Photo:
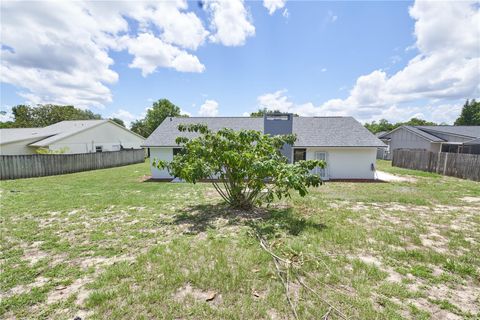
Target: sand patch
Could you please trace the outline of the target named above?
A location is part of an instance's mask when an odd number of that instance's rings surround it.
[[[388,182],[408,182],[413,183],[417,182],[417,179],[411,177],[394,175],[386,172],[376,170],[376,176],[377,180]]]
[[[480,304],[478,304],[480,297],[480,288],[474,284],[472,282],[469,286],[459,285],[453,288],[448,287],[445,285],[437,285],[430,287],[429,294],[431,298],[439,300],[447,300],[454,305],[464,312],[473,314],[474,315],[480,315]]]
[[[83,298],[86,294],[81,292],[84,291],[84,286],[88,283],[92,281],[90,278],[81,278],[75,280],[72,284],[65,286],[59,286],[55,288],[52,292],[50,292],[47,298],[47,304],[51,304],[67,298],[71,295],[74,294],[82,295]]]
[[[78,258],[77,262],[82,268],[86,269],[90,267],[97,267],[95,268],[101,267],[108,266],[116,263],[129,261],[130,262],[136,259],[135,258],[134,256],[123,256],[104,257],[102,256],[88,257],[84,257]]]
[[[463,197],[459,199],[461,200],[468,203],[476,203],[480,202],[480,197],[476,197],[466,196],[467,197]]]
[[[32,247],[34,248],[29,248],[25,250],[24,251],[23,259],[28,261],[30,265],[33,265],[42,260],[49,257],[49,254],[45,252],[40,250],[36,247]]]
[[[366,264],[372,265],[378,268],[382,271],[387,273],[388,275],[386,279],[385,280],[389,282],[400,283],[402,282],[402,275],[394,270],[392,267],[383,265],[381,261],[376,257],[371,255],[365,254],[360,254],[362,255],[353,256],[349,256],[350,259],[357,259],[361,261]]]
[[[460,320],[463,318],[459,316],[446,310],[442,310],[438,305],[430,303],[429,301],[423,298],[418,298],[420,299],[411,299],[409,302],[416,306],[418,308],[422,310],[428,311],[431,315],[431,319],[452,320]]]
[[[371,264],[376,266],[379,267],[383,264],[376,258],[376,257],[368,255],[361,255],[354,257],[356,258],[367,264]]]
[[[49,278],[45,278],[45,277],[40,276],[36,278],[34,282],[24,285],[19,285],[12,288],[6,292],[4,293],[0,293],[0,297],[2,300],[8,297],[21,294],[28,293],[31,289],[44,286],[49,280]]]
[[[216,292],[212,290],[205,291],[203,290],[192,287],[191,284],[187,284],[187,285],[183,287],[176,291],[174,295],[174,299],[178,302],[183,302],[189,297],[193,298],[196,302],[205,302],[216,305],[221,303],[222,299],[221,295]]]
[[[440,253],[444,253],[448,251],[448,240],[444,237],[435,232],[430,232],[429,234],[425,235],[419,235],[419,237],[422,243],[422,245]]]

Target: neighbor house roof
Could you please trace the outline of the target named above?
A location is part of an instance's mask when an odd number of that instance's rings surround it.
[[[43,132],[43,128],[8,128],[6,129],[0,129],[0,144],[6,144],[21,141],[27,140],[38,139],[37,140],[45,138],[51,135],[47,133]]]
[[[46,127],[42,128],[43,132],[51,135],[46,138],[29,145],[36,147],[45,147],[57,141],[77,133],[99,125],[107,122],[110,120],[76,120],[72,121],[62,121]]]
[[[299,147],[384,147],[385,145],[352,117],[293,117],[293,134],[296,134],[297,140],[294,146]],[[252,117],[201,117],[181,118],[173,117],[165,119],[147,139],[143,145],[146,147],[172,147],[177,145],[175,141],[178,136],[183,136],[190,138],[198,136],[196,133],[182,132],[178,131],[178,124],[184,124],[201,123],[207,125],[211,130],[216,131],[222,128],[230,128],[236,130],[251,130],[264,131],[264,119]]]
[[[128,131],[133,134],[138,136],[144,139],[144,138],[110,120],[76,120],[72,121],[62,121],[46,127],[40,128],[30,128],[0,129],[0,144],[4,144],[27,140],[34,140],[34,142],[29,144],[29,146],[38,147],[45,147],[55,142],[93,127],[109,122]]]
[[[411,126],[405,125],[396,128],[386,134],[383,134],[380,138],[384,139],[385,137],[389,137],[390,134],[402,128],[406,129],[418,135],[431,142],[449,142],[448,138],[441,138],[437,135],[448,135],[461,136],[465,138],[471,138],[473,139],[480,138],[480,126],[451,126],[447,125],[433,126]]]
[[[413,132],[433,142],[444,142],[445,140],[422,130],[417,127],[413,126],[402,126]]]
[[[477,139],[474,139],[464,143],[466,145],[480,145],[480,138],[475,138]]]
[[[437,126],[415,126],[420,130],[428,132],[432,134],[439,133],[451,134],[456,135],[474,138],[480,137],[480,126],[456,126],[442,125]]]

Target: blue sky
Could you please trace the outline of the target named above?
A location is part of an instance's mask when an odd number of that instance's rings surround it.
[[[470,40],[478,36],[479,3],[371,2],[350,2],[302,1],[244,2],[235,0],[236,5],[222,9],[223,2],[208,2],[201,8],[198,3],[178,1],[151,11],[147,2],[144,10],[119,7],[115,2],[105,5],[89,2],[56,6],[48,22],[43,9],[24,3],[2,5],[2,62],[1,107],[5,110],[19,103],[71,103],[101,114],[106,117],[117,116],[129,122],[142,116],[154,99],[167,98],[191,115],[239,116],[262,107],[274,108],[307,116],[350,115],[363,122],[385,118],[394,121],[403,121],[415,116],[450,124],[458,115],[465,98],[478,98],[480,78],[480,43]],[[16,39],[7,35],[12,14],[21,15],[33,23],[24,26]],[[75,29],[61,30],[62,23],[68,25],[68,16],[81,27],[83,22],[89,26],[85,32]],[[173,57],[185,54],[186,62],[179,64],[164,57],[166,51]],[[89,10],[89,15],[83,19],[76,17],[75,10]],[[457,47],[455,52],[446,52],[444,45]],[[56,22],[60,31],[52,34],[51,28]],[[183,24],[173,17],[182,14]],[[29,45],[18,40],[22,35]],[[451,20],[457,25],[449,27]],[[70,39],[80,39],[77,44]]]

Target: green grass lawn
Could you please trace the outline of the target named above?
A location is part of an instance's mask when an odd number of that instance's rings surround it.
[[[329,312],[329,319],[353,318],[358,319],[479,319],[480,312],[480,183],[427,173],[390,167],[390,162],[383,161],[378,164],[380,170],[413,178],[414,182],[378,183],[349,183],[331,182],[313,190],[304,198],[296,196],[250,214],[228,210],[209,184],[196,184],[143,182],[149,173],[148,163],[59,176],[0,182],[1,230],[0,318],[86,319],[293,319],[295,311],[300,319],[318,319]],[[280,264],[278,273],[271,255],[261,247],[258,237],[264,239],[269,249],[285,261]],[[288,293],[278,276],[288,281]]]

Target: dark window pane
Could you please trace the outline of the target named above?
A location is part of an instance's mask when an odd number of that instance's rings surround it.
[[[182,153],[182,148],[173,148],[173,156],[177,155],[178,154]]]
[[[298,161],[305,160],[306,160],[306,149],[294,149],[294,163]]]

